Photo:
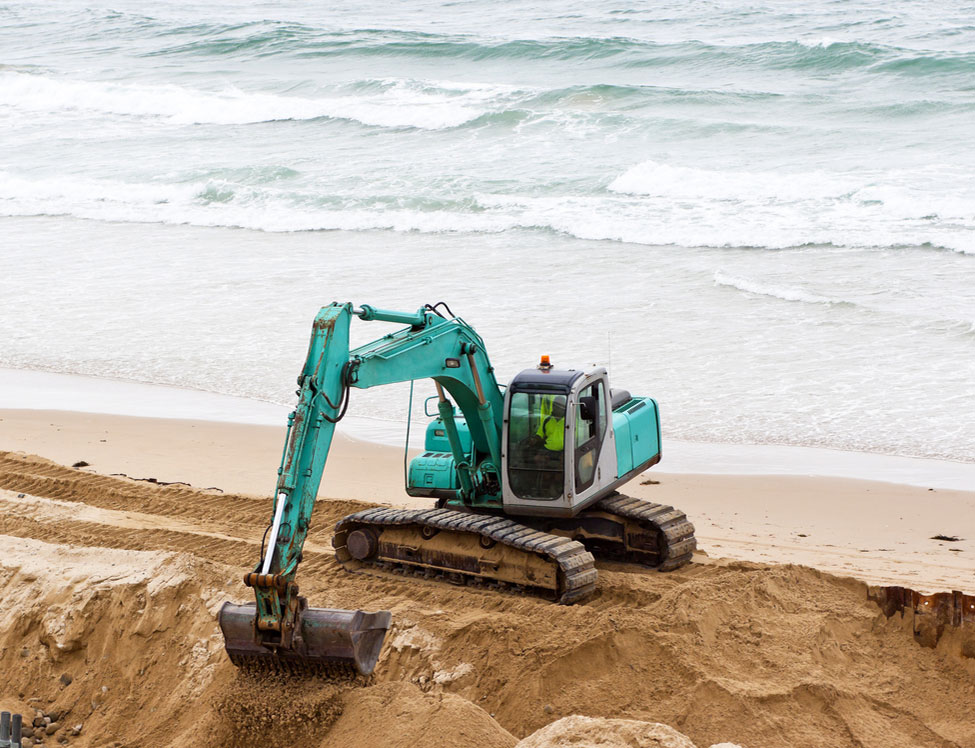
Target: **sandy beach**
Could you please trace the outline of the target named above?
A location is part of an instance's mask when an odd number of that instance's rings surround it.
[[[701,550],[709,556],[761,562],[801,564],[875,584],[902,585],[928,592],[956,589],[975,593],[975,538],[968,529],[975,527],[975,493],[831,477],[667,474],[665,461],[622,489],[630,495],[681,507],[695,524]],[[171,419],[157,419],[58,411],[0,410],[0,450],[42,455],[66,466],[87,461],[84,471],[169,482],[183,482],[195,488],[266,497],[272,494],[284,439],[282,427]],[[403,489],[403,449],[354,439],[339,433],[335,439],[320,493],[322,497],[422,507],[431,502],[408,498]],[[958,543],[933,540],[935,535],[962,536]]]
[[[330,548],[331,529],[338,517],[373,503],[402,503],[402,450],[343,437],[335,439],[298,582],[314,606],[391,610],[394,620],[376,673],[368,682],[347,684],[244,676],[227,661],[214,617],[224,599],[245,601],[250,593],[238,580],[256,559],[284,433],[277,427],[47,411],[0,411],[0,534],[7,550],[0,565],[0,663],[8,677],[0,692],[5,708],[54,720],[58,736],[76,746],[250,745],[273,733],[290,746],[396,748],[423,746],[554,748],[564,746],[699,748],[727,744],[747,747],[974,746],[975,647],[957,631],[947,631],[933,649],[914,640],[910,615],[887,618],[869,598],[867,584],[906,584],[921,591],[974,590],[971,545],[975,493],[828,478],[680,475],[651,470],[624,490],[682,507],[697,525],[700,549],[691,565],[669,574],[600,562],[598,594],[584,605],[558,606],[532,598],[386,575],[349,574],[337,567]],[[957,544],[931,540],[936,533],[962,533]]]

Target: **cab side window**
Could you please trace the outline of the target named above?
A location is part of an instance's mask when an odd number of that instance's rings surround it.
[[[575,455],[575,481],[577,494],[593,485],[599,455],[607,424],[605,390],[602,380],[594,383],[582,391],[576,406],[575,433],[574,437]]]

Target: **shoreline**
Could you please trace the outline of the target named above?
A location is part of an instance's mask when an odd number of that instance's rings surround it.
[[[264,401],[173,386],[35,370],[0,368],[0,412],[10,410],[67,412],[285,428],[289,407]],[[975,491],[975,463],[793,445],[704,443],[668,438],[665,432],[660,471],[673,474],[826,477],[885,482],[943,490]],[[403,450],[406,422],[349,414],[335,436]],[[425,422],[415,417],[410,435],[410,448],[422,448]]]
[[[966,530],[975,526],[975,491],[956,491],[833,477],[754,475],[714,475],[666,472],[653,469],[621,488],[624,493],[682,509],[696,526],[701,562],[723,558],[770,564],[796,564],[878,585],[903,585],[926,593],[953,590],[975,593],[975,539]],[[84,461],[83,471],[160,482],[186,483],[194,487],[267,498],[268,514],[286,429],[278,426],[68,412],[0,409],[0,451],[31,453],[68,466]],[[336,434],[322,481],[320,498],[349,499],[421,508],[432,506],[429,500],[407,497],[403,489],[404,449]],[[959,542],[934,540],[935,535],[961,535]]]

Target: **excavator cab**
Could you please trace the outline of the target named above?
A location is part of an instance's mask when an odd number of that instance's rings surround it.
[[[499,471],[490,457],[482,462],[479,470],[497,471],[496,494],[484,498],[485,508],[522,516],[573,517],[660,460],[660,437],[656,402],[650,397],[632,397],[628,391],[611,389],[605,368],[559,370],[549,366],[521,371],[508,383],[503,400]],[[474,444],[469,421],[463,414],[446,412],[428,425],[424,452],[410,461],[406,489],[409,496],[439,498],[441,506],[463,507],[462,460],[473,467]],[[448,437],[452,430],[457,449],[455,454]]]
[[[605,488],[619,479],[608,375],[603,367],[590,370],[559,370],[543,365],[536,369],[524,370],[513,378],[506,391],[502,457],[503,467],[503,505],[507,513],[555,516],[572,516],[605,494]]]

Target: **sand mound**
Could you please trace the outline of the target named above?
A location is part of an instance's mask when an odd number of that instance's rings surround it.
[[[666,725],[635,720],[594,718],[575,715],[560,719],[519,742],[516,748],[696,748],[690,739]]]
[[[212,711],[203,714],[196,735],[206,736],[206,744],[243,748],[272,742],[268,737],[274,735],[273,742],[297,748],[319,746],[322,735],[327,732],[342,713],[343,685],[324,683],[316,679],[260,675],[237,672],[215,694],[211,703]]]
[[[0,454],[0,665],[0,707],[33,716],[34,708],[57,715],[64,725],[83,725],[79,736],[53,735],[79,747],[284,744],[296,748],[408,748],[439,745],[509,748],[522,738],[525,746],[647,745],[718,744],[830,748],[948,746],[975,748],[975,661],[950,634],[929,649],[916,644],[909,620],[884,616],[862,584],[802,567],[735,563],[701,563],[667,574],[602,563],[598,596],[582,605],[558,606],[531,598],[393,576],[352,575],[338,568],[327,549],[335,519],[362,505],[351,502],[320,502],[299,576],[302,591],[314,606],[392,610],[394,623],[371,686],[353,688],[317,681],[257,680],[240,676],[224,655],[215,616],[221,601],[251,599],[239,578],[256,561],[270,501],[109,479],[32,458]]]
[[[511,748],[518,741],[482,709],[466,699],[450,693],[425,693],[414,685],[402,683],[386,683],[369,688],[346,692],[343,713],[329,733],[327,744],[349,748],[439,748],[444,745],[453,748]]]
[[[166,745],[166,733],[188,722],[184,705],[201,699],[223,661],[222,643],[211,627],[216,600],[198,581],[214,575],[209,565],[192,557],[159,552],[120,551],[101,548],[73,548],[30,539],[0,536],[5,552],[0,565],[0,649],[2,656],[4,706],[32,717],[37,709],[58,715],[56,721],[66,727],[83,724],[84,743],[107,746],[120,737],[145,740],[147,744]],[[165,716],[172,718],[170,728],[164,725]],[[146,719],[132,719],[142,713]]]

